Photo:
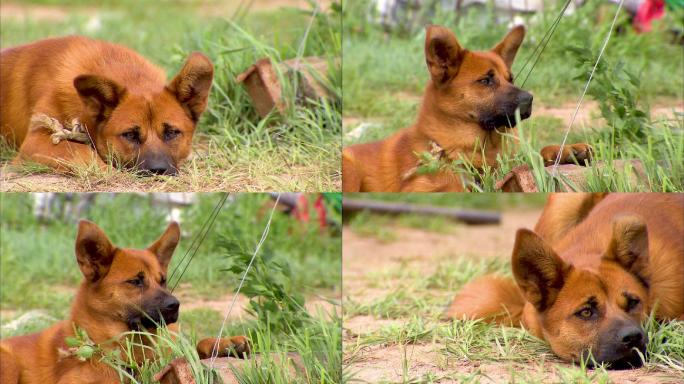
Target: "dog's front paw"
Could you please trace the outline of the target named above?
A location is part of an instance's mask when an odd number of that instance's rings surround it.
[[[581,143],[575,143],[577,144],[565,145],[563,148],[560,158],[559,164],[572,164],[587,165],[592,163],[593,159],[593,149],[589,144]],[[543,148],[540,152],[546,167],[554,164],[561,150],[560,145],[551,145]]]
[[[250,343],[248,338],[244,336],[235,336],[228,339],[232,345],[226,350],[229,354],[234,351],[233,355],[237,357],[243,358],[244,356],[248,356],[251,352],[251,348]]]
[[[248,338],[244,336],[233,336],[235,337],[223,338],[218,339],[218,344],[216,338],[207,338],[200,341],[197,345],[197,350],[198,354],[201,359],[206,359],[212,357],[215,346],[217,350],[217,357],[226,357],[231,356],[241,358],[248,356],[251,352],[250,342]]]

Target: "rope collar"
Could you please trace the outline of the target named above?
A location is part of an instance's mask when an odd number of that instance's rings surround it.
[[[428,143],[429,151],[424,153],[429,155],[433,159],[438,162],[443,162],[447,157],[446,151],[436,142],[433,140],[429,140]],[[423,159],[419,158],[417,165],[413,167],[406,172],[402,176],[402,181],[406,181],[411,178],[417,175],[419,170],[421,166],[425,165]]]
[[[56,145],[65,140],[92,145],[92,141],[86,129],[85,124],[81,123],[78,118],[74,118],[70,122],[66,122],[64,125],[56,119],[44,114],[36,114],[31,117],[30,122],[29,131],[38,128],[46,128],[51,132],[50,136],[54,145]]]

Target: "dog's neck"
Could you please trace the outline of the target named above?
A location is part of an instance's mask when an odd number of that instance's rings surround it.
[[[114,339],[123,333],[129,331],[125,322],[121,321],[112,321],[112,313],[105,314],[100,313],[89,305],[80,289],[73,302],[71,309],[71,314],[68,323],[68,327],[72,328],[74,326],[78,327],[86,332],[91,340],[97,344],[105,343]],[[66,330],[72,335],[73,329]]]
[[[458,116],[449,115],[440,111],[430,99],[428,88],[416,121],[413,127],[414,133],[418,140],[415,140],[428,148],[433,147],[432,142],[442,149],[444,156],[450,160],[469,159],[475,167],[480,168],[485,164],[496,166],[496,157],[502,150],[502,142],[503,136],[495,130],[484,130],[479,123],[468,121]]]

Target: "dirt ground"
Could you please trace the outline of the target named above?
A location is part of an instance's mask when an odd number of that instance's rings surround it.
[[[13,1],[9,1],[0,3],[0,18],[5,19],[29,19],[51,21],[61,21],[66,19],[73,12],[73,7],[69,8],[57,5],[28,5]],[[270,11],[285,7],[307,9],[311,9],[307,0],[254,0],[250,7],[250,11]],[[198,9],[201,13],[212,16],[220,15],[224,14],[229,15],[233,14],[242,3],[250,3],[247,2],[227,0],[225,1],[215,1],[200,5]],[[77,13],[84,14],[95,17],[98,13],[96,7],[89,6],[87,7],[77,7]],[[318,2],[323,10],[328,9],[333,0],[319,0]]]
[[[390,293],[392,289],[378,289],[374,276],[383,271],[394,270],[401,267],[417,271],[425,276],[430,276],[444,258],[455,253],[475,258],[508,258],[513,245],[515,231],[522,227],[532,228],[540,213],[539,209],[503,213],[501,225],[473,226],[459,225],[447,233],[438,233],[400,227],[392,228],[396,234],[391,240],[362,237],[346,226],[343,233],[343,307],[350,299],[358,303],[369,303]],[[376,331],[386,326],[406,323],[410,319],[381,319],[366,315],[344,317],[344,345],[346,370],[359,382],[403,382],[406,368],[412,378],[429,374],[437,378],[456,373],[466,375],[480,372],[479,382],[508,382],[511,378],[511,372],[523,373],[541,382],[559,382],[554,366],[571,366],[555,362],[536,366],[510,362],[487,362],[447,359],[437,351],[441,346],[429,341],[406,345],[398,345],[393,343],[365,346],[351,359],[352,350],[356,349],[357,336]],[[644,369],[623,371],[609,371],[610,378],[616,383],[682,383],[681,379]],[[407,357],[410,367],[403,366],[402,362]],[[437,380],[433,382],[454,382],[447,379]],[[394,289],[402,289],[398,284]]]

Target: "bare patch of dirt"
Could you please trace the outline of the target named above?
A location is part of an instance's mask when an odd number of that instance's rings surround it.
[[[188,311],[198,309],[207,309],[217,311],[223,316],[227,315],[231,304],[234,299],[234,293],[229,293],[216,299],[209,299],[199,298],[193,295],[187,289],[181,289],[175,293],[181,304],[181,311]],[[319,309],[326,313],[336,312],[340,315],[340,306],[331,304],[330,302],[321,297],[315,296],[306,297],[306,302],[305,306],[308,312],[315,315]],[[242,319],[250,316],[247,311],[249,300],[245,295],[239,295],[232,310],[229,315],[229,319]]]
[[[68,10],[61,6],[39,5],[31,5],[1,2],[0,5],[0,19],[29,20],[27,19],[53,22],[60,22],[66,20],[70,13]],[[89,13],[93,13],[92,8]]]
[[[533,117],[541,117],[539,116],[558,118],[562,120],[564,129],[568,127],[571,121],[576,108],[576,103],[565,103],[560,106],[550,106],[544,105],[533,107]],[[597,102],[592,100],[585,100],[578,112],[572,127],[584,127],[589,125],[596,120],[602,120]],[[684,112],[684,104],[681,100],[677,101],[659,103],[653,106],[650,111],[653,120],[668,118],[672,118],[674,111]]]
[[[0,5],[0,18],[10,20],[34,20],[52,22],[63,22],[75,12],[91,16],[96,16],[101,10],[91,6],[71,6],[22,4],[17,2],[2,2]],[[240,5],[240,1],[225,0],[218,2],[213,1],[202,4],[196,7],[196,11],[204,16],[215,17],[229,17],[237,10]],[[289,8],[310,9],[312,8],[307,0],[257,0],[252,2],[250,9],[251,12],[257,12],[274,11],[285,7]],[[328,10],[333,0],[317,0],[322,12]],[[188,4],[188,7],[195,7],[194,4]]]
[[[250,7],[250,11],[254,12],[273,11],[282,8],[288,8],[311,9],[311,6],[307,0],[255,0]],[[228,0],[221,3],[215,3],[212,5],[205,5],[200,8],[200,12],[210,12],[207,14],[216,14],[217,7],[219,7],[230,12],[234,12],[240,4],[240,1],[232,1]],[[317,2],[321,8],[321,10],[328,10],[333,0],[317,0]]]
[[[500,225],[477,226],[459,225],[447,233],[437,233],[423,230],[395,227],[395,241],[381,241],[373,237],[366,237],[356,234],[348,226],[343,229],[343,288],[344,296],[358,303],[370,303],[389,294],[388,290],[378,289],[373,282],[373,275],[400,268],[407,268],[428,275],[434,272],[441,260],[456,254],[474,258],[509,258],[514,241],[515,231],[522,227],[533,228],[542,210],[504,211]],[[434,342],[400,345],[394,343],[360,346],[356,343],[358,335],[372,333],[388,326],[405,324],[409,318],[381,319],[366,315],[345,317],[343,339],[345,367],[359,382],[402,382],[429,374],[436,382],[462,382],[471,375],[478,375],[478,382],[489,383],[507,382],[513,379],[525,381],[525,377],[543,382],[557,382],[562,374],[557,367],[572,367],[568,364],[539,361],[526,363],[504,362],[485,362],[449,359],[438,349],[445,347]],[[676,383],[676,379],[666,373],[643,369],[609,372],[610,378],[617,383]]]
[[[475,226],[461,225],[454,227],[453,232],[447,234],[430,232],[423,230],[399,227],[394,229],[398,241],[387,242],[371,237],[360,236],[346,226],[343,231],[344,244],[343,251],[343,283],[345,295],[352,295],[357,288],[367,293],[364,297],[354,297],[355,301],[364,302],[371,301],[382,293],[371,294],[371,299],[366,301],[369,291],[367,275],[374,272],[385,271],[408,263],[412,269],[418,269],[427,273],[434,272],[438,261],[451,254],[457,253],[477,257],[507,257],[513,245],[515,231],[522,227],[533,228],[541,211],[525,211],[527,212],[507,213],[503,214],[501,224],[492,226]]]
[[[8,319],[12,319],[16,317],[19,312],[17,310],[11,309],[1,309],[0,312],[0,322],[4,322]]]

